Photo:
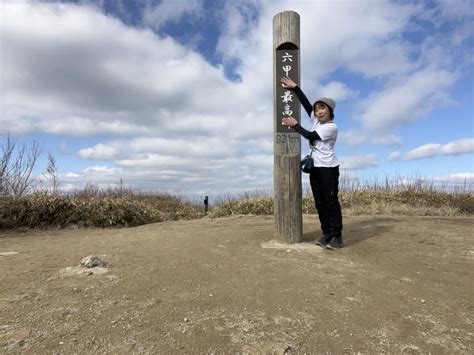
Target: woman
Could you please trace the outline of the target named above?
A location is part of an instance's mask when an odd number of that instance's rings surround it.
[[[337,138],[338,129],[334,121],[335,101],[329,98],[318,98],[312,106],[304,93],[293,80],[288,77],[282,77],[281,82],[283,87],[292,90],[298,97],[302,105],[310,117],[313,124],[312,130],[308,131],[299,125],[294,117],[286,117],[282,119],[282,124],[291,126],[305,138],[309,140],[314,165],[310,173],[310,183],[322,230],[322,237],[317,240],[316,244],[333,250],[343,247],[342,232],[343,226],[340,203],[338,199],[339,165],[334,149]]]

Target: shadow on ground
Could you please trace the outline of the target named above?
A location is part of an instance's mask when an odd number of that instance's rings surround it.
[[[383,236],[386,233],[393,229],[394,218],[384,217],[367,217],[359,221],[345,221],[343,228],[343,238],[346,246],[350,246],[362,242],[367,239]],[[322,236],[321,231],[318,224],[318,227],[310,231],[303,233],[302,240],[304,242],[313,243]],[[316,214],[313,218],[318,222]]]

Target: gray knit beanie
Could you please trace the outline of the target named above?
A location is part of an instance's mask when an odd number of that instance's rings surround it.
[[[316,100],[315,103],[320,102],[322,102],[329,106],[334,112],[334,110],[336,105],[335,101],[329,98],[321,97]]]

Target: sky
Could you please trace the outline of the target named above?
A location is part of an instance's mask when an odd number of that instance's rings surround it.
[[[272,193],[273,185],[273,126],[272,17],[281,11],[292,10],[300,14],[300,86],[311,101],[322,95],[336,100],[335,121],[339,129],[336,151],[344,184],[372,182],[425,180],[438,186],[474,184],[474,0],[405,1],[373,0],[134,0],[24,1],[0,0],[1,59],[0,68],[0,139],[4,142],[8,134],[27,144],[35,140],[41,144],[43,153],[35,168],[35,175],[47,185],[46,169],[48,152],[56,159],[61,191],[71,191],[91,183],[101,186],[116,186],[120,180],[133,189],[157,191],[190,196],[218,196],[257,191]],[[301,115],[302,126],[308,129],[312,126],[307,117]],[[308,152],[307,143],[302,141],[302,156]],[[303,174],[303,185],[308,186],[308,175]]]

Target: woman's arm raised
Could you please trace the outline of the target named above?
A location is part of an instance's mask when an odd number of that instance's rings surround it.
[[[282,87],[285,88],[289,89],[295,92],[300,102],[309,116],[311,116],[311,114],[313,110],[313,108],[311,104],[301,89],[293,80],[288,77],[285,77],[281,78]]]

